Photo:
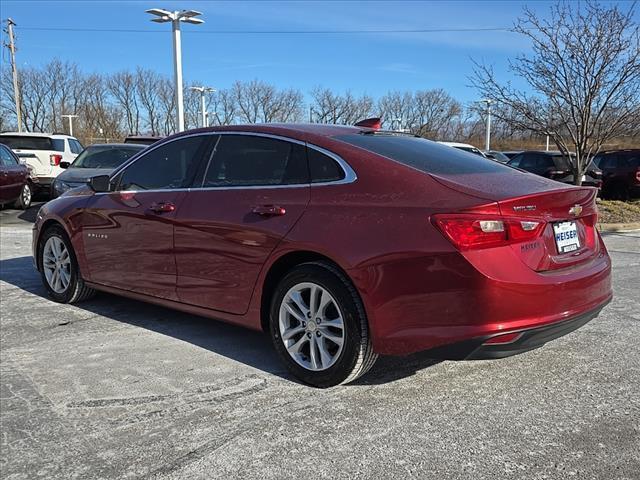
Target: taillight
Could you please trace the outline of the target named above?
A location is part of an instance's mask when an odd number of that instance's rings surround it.
[[[532,240],[540,235],[545,225],[544,221],[522,218],[509,218],[498,216],[487,216],[467,214],[439,214],[434,216],[434,223],[459,250],[468,250],[494,247]]]
[[[636,177],[636,181],[640,182],[640,167],[639,167],[636,172],[635,179]]]
[[[61,156],[63,155],[55,154],[51,154],[50,157],[50,165],[53,166],[59,166],[60,163],[63,157]]]

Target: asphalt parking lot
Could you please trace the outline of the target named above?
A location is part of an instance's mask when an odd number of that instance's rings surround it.
[[[598,318],[576,332],[529,353],[497,361],[465,362],[434,362],[419,355],[406,358],[381,358],[372,371],[355,384],[326,390],[308,388],[293,381],[279,363],[266,336],[221,323],[105,294],[77,306],[59,305],[48,300],[29,256],[32,212],[0,211],[0,287],[1,309],[0,350],[0,469],[3,479],[64,478],[275,478],[568,479],[640,479],[640,232],[607,235],[605,240],[614,261],[615,299]]]

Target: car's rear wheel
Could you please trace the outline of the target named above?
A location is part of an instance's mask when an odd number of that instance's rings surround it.
[[[307,384],[323,388],[353,381],[368,371],[377,359],[370,342],[366,315],[360,299],[353,285],[337,268],[327,263],[318,262],[303,264],[294,268],[279,283],[272,301],[270,313],[270,332],[277,352],[293,375]]]
[[[14,205],[16,209],[28,209],[31,204],[33,194],[33,190],[31,185],[28,181],[23,187],[20,196],[16,201]]]
[[[77,260],[71,243],[63,229],[58,226],[52,226],[45,231],[39,244],[38,255],[38,261],[41,268],[41,274],[42,280],[50,296],[54,301],[62,303],[72,303],[84,300],[92,296],[96,292],[86,285],[80,275]]]

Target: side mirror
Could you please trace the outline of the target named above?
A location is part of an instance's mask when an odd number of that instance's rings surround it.
[[[96,192],[106,192],[110,191],[110,179],[109,175],[100,175],[89,178],[88,184],[91,189]]]
[[[60,168],[65,169],[66,169],[71,165],[70,162],[66,161],[60,161],[59,166]]]

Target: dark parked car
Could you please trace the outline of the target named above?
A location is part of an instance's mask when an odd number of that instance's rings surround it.
[[[5,144],[0,144],[0,206],[11,204],[16,208],[21,209],[25,209],[29,207],[31,203],[33,188],[30,178],[30,171],[27,165],[21,163],[16,155]]]
[[[59,164],[65,170],[53,181],[51,189],[51,198],[55,198],[70,189],[84,185],[92,177],[98,175],[106,175],[146,147],[145,145],[131,144],[94,144],[84,149],[72,164],[63,161]]]
[[[603,175],[603,197],[608,198],[626,200],[630,197],[640,195],[640,149],[627,149],[625,150],[618,150],[601,152],[595,157],[594,162],[601,170]]]
[[[547,178],[564,183],[570,184],[574,184],[574,178],[570,166],[568,157],[560,152],[538,151],[524,151],[514,157],[506,164]],[[592,161],[582,179],[582,185],[601,188],[602,184],[602,173],[598,167]],[[572,161],[574,156],[572,153]]]
[[[421,138],[362,127],[268,124],[209,128],[178,134],[150,147],[108,175],[91,178],[88,189],[75,189],[43,206],[34,226],[33,253],[44,284],[53,301],[78,302],[101,290],[268,332],[281,359],[297,378],[322,388],[351,381],[368,371],[379,354],[403,355],[429,349],[431,354],[452,359],[498,358],[528,351],[586,324],[611,300],[611,262],[596,227],[596,189],[564,185]]]
[[[124,140],[124,144],[128,144],[151,145],[156,142],[160,140],[165,137],[160,136],[142,135],[133,135],[131,136],[127,136]]]

